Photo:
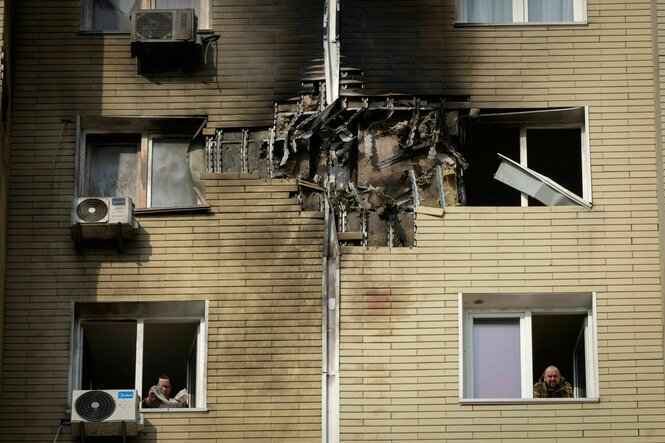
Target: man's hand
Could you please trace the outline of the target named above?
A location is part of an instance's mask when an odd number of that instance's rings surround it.
[[[153,402],[156,396],[155,392],[151,389],[148,392],[148,397],[143,400],[144,403],[148,406]]]

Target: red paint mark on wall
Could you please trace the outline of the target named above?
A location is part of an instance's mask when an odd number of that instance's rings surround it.
[[[388,289],[376,289],[367,292],[364,297],[364,301],[366,305],[366,311],[367,315],[388,315],[391,305],[389,298],[390,290]]]

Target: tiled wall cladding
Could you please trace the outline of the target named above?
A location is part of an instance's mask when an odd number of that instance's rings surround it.
[[[417,248],[344,248],[341,265],[341,441],[426,441],[661,442],[665,439],[662,324],[657,169],[662,164],[656,134],[652,24],[661,22],[665,2],[588,0],[588,25],[454,27],[455,1],[395,1],[342,2],[342,49],[347,65],[362,69],[367,89],[470,96],[472,106],[519,108],[589,106],[593,208],[449,208],[443,217],[417,214]],[[16,2],[14,80],[3,371],[0,441],[52,441],[67,407],[71,301],[210,300],[207,413],[158,414],[147,417],[147,434],[136,441],[321,441],[321,294],[323,223],[320,213],[301,212],[293,181],[266,181],[241,176],[208,176],[206,197],[213,207],[212,214],[141,216],[141,235],[122,255],[95,249],[78,256],[69,233],[70,202],[73,194],[75,127],[61,123],[78,115],[208,115],[210,127],[271,126],[273,101],[283,93],[297,93],[303,73],[322,58],[322,1],[297,2],[213,0],[212,23],[221,37],[209,56],[215,65],[189,74],[137,75],[126,35],[78,35],[79,1],[23,0]],[[596,292],[600,402],[557,405],[459,405],[458,292],[512,293]]]

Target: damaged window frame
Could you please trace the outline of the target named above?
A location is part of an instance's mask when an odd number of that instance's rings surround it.
[[[595,403],[599,401],[596,293],[534,294],[482,294],[458,293],[459,348],[459,398],[460,404],[501,404],[543,402],[552,402]],[[513,321],[519,331],[519,384],[520,396],[496,398],[474,397],[474,369],[476,365],[473,346],[474,338],[474,325],[477,320]],[[556,316],[578,317],[584,320],[579,324],[580,330],[572,330],[570,335],[575,337],[575,344],[568,347],[573,351],[567,356],[579,361],[579,355],[583,355],[583,362],[571,364],[573,374],[562,374],[574,387],[574,398],[533,398],[534,371],[537,375],[547,366],[556,362],[556,356],[549,358],[542,368],[533,369],[534,357],[533,347],[538,345],[533,336],[533,320],[539,316],[551,317]],[[580,371],[579,377],[574,371]]]
[[[135,342],[127,352],[134,355],[134,377],[133,386],[109,387],[97,386],[93,389],[137,389],[141,398],[149,388],[144,381],[153,382],[159,374],[168,371],[162,367],[150,370],[150,374],[144,374],[144,369],[150,367],[150,362],[144,362],[146,329],[151,325],[168,325],[189,324],[194,327],[194,343],[188,357],[185,380],[177,379],[178,384],[186,387],[192,398],[187,408],[173,408],[151,409],[141,408],[142,412],[180,412],[207,411],[207,332],[209,305],[209,301],[180,301],[170,302],[71,302],[71,313],[69,371],[68,408],[71,408],[71,394],[72,390],[89,389],[82,386],[84,367],[84,330],[87,324],[102,327],[106,325],[121,324],[130,328],[135,327]],[[170,361],[172,356],[165,360]]]
[[[202,117],[176,117],[172,118],[150,117],[141,118],[125,117],[103,117],[77,116],[76,179],[75,197],[114,197],[106,196],[88,195],[90,187],[90,150],[95,148],[91,144],[92,135],[97,138],[107,135],[111,138],[119,136],[134,136],[141,141],[137,143],[136,162],[137,175],[136,180],[136,200],[133,200],[135,213],[144,214],[170,212],[209,211],[210,207],[204,196],[203,181],[194,175],[205,171],[205,149],[203,137],[201,137],[201,145],[199,149],[200,163],[198,172],[192,169],[190,160],[187,164],[193,183],[192,196],[196,203],[191,205],[153,206],[151,201],[152,195],[153,161],[152,148],[154,139],[177,138],[190,139],[190,143],[200,135],[206,119]],[[94,144],[103,144],[100,140]],[[191,160],[188,153],[187,159]]]
[[[529,0],[511,0],[511,20],[501,21],[470,21],[468,12],[469,8],[469,2],[474,0],[457,0],[458,16],[458,20],[455,25],[499,25],[503,24],[514,25],[546,25],[559,24],[563,25],[578,24],[587,24],[587,4],[586,0],[573,0],[573,21],[566,20],[560,21],[529,21],[528,4]]]
[[[481,113],[479,117],[482,124],[510,127],[515,127],[519,129],[519,162],[510,159],[497,152],[503,163],[517,166],[515,170],[532,180],[538,182],[557,198],[552,198],[540,202],[547,206],[562,205],[577,205],[590,209],[592,205],[589,128],[589,110],[587,105],[582,107],[558,108],[503,112],[497,109],[490,113],[485,114]],[[529,168],[528,155],[528,130],[555,129],[580,129],[580,175],[582,195],[576,194],[535,170]],[[502,170],[502,165],[495,175],[495,179],[501,181],[521,193],[520,207],[529,207],[529,197],[539,198],[521,191],[511,184],[499,179],[498,172]]]

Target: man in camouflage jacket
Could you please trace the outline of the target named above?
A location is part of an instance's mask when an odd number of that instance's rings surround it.
[[[554,366],[548,366],[545,370],[539,381],[533,387],[533,398],[573,398],[573,387],[561,377],[559,369]]]

